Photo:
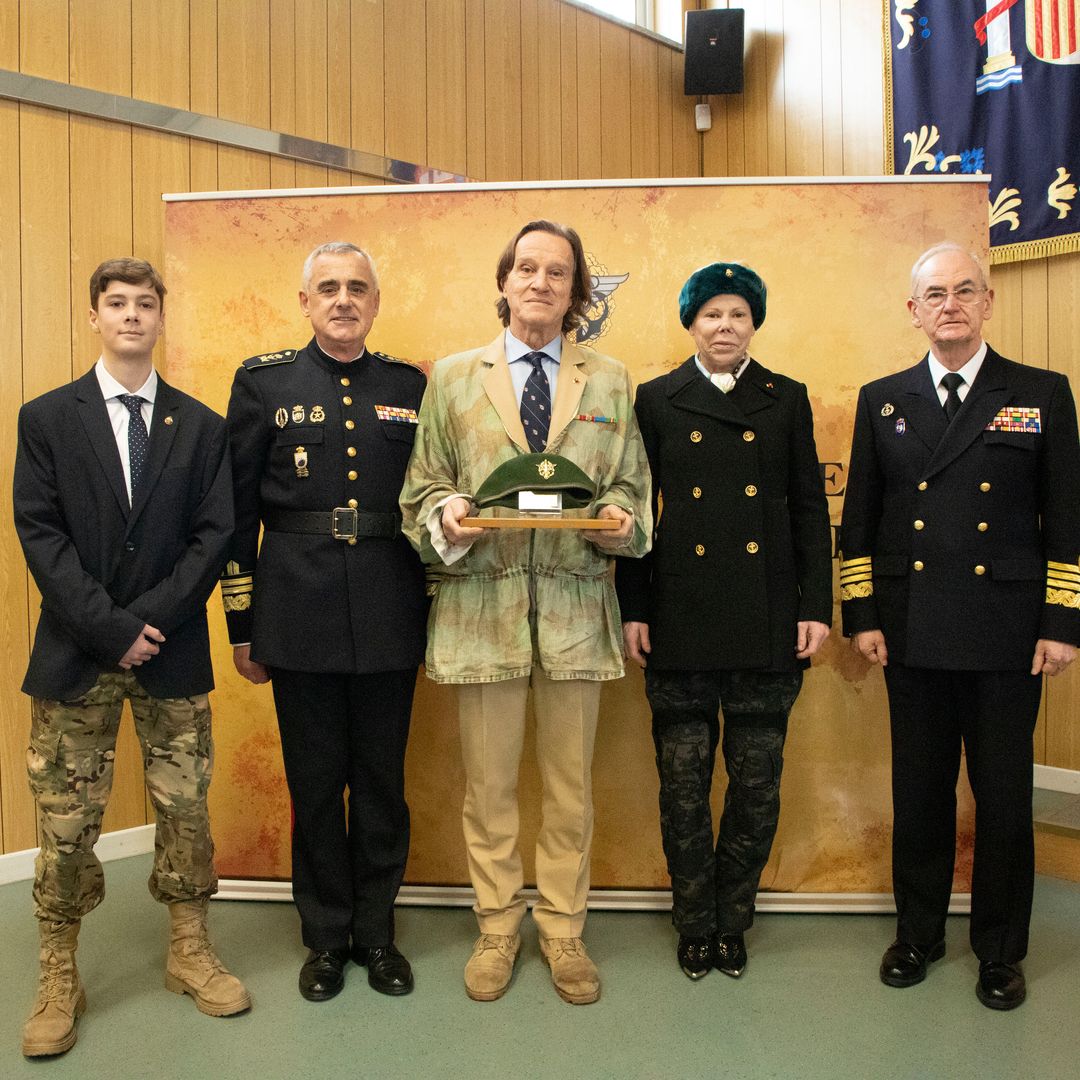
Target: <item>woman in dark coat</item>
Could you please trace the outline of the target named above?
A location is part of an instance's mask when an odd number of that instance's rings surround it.
[[[673,891],[673,922],[680,935],[677,953],[682,970],[694,980],[715,967],[736,978],[747,963],[743,932],[753,923],[755,894],[776,830],[787,718],[802,684],[802,672],[827,637],[832,614],[830,522],[813,435],[813,418],[805,385],[766,369],[746,353],[750,340],[766,316],[766,286],[754,271],[739,263],[714,263],[692,274],[679,294],[680,320],[695,342],[696,352],[678,368],[639,387],[635,406],[653,477],[653,498],[663,505],[651,554],[640,560],[618,560],[617,583],[627,655],[644,668],[660,782],[661,829]],[[721,746],[729,782],[718,837],[714,847],[709,798],[717,746]]]

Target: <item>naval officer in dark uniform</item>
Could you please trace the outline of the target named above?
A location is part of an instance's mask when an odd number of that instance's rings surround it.
[[[812,413],[805,385],[769,370],[748,355],[749,341],[766,316],[766,287],[756,272],[739,263],[715,263],[692,274],[679,295],[680,318],[695,342],[697,353],[671,372],[640,386],[635,407],[653,478],[654,516],[658,496],[663,505],[652,552],[639,560],[618,559],[616,579],[627,655],[644,668],[660,779],[661,830],[673,891],[673,922],[680,935],[676,953],[684,974],[694,980],[714,967],[736,978],[747,964],[744,933],[753,923],[755,896],[778,823],[780,783],[788,715],[801,687],[803,671],[828,635],[832,612],[829,514],[814,441]],[[717,840],[714,847],[709,797],[717,744],[721,745],[729,781]],[[718,714],[722,709],[724,725],[721,744]]]
[[[315,248],[304,264],[300,306],[315,334],[307,347],[252,356],[236,372],[227,417],[231,442],[237,527],[232,556],[221,585],[236,669],[253,683],[272,682],[287,781],[293,804],[293,889],[309,954],[300,973],[300,993],[309,1000],[324,1001],[341,990],[347,958],[367,967],[369,983],[383,994],[405,994],[414,986],[410,966],[394,945],[393,907],[409,851],[409,812],[404,796],[404,761],[416,672],[424,653],[426,605],[422,564],[401,532],[398,499],[415,432],[426,377],[414,366],[364,347],[379,306],[378,280],[370,256],[350,243],[334,242]]]
[[[1034,877],[1032,819],[1033,737],[1044,675],[1055,676],[1071,663],[1080,640],[1080,450],[1074,401],[1064,375],[1004,359],[982,340],[981,327],[992,314],[993,294],[976,259],[953,243],[930,248],[913,265],[908,312],[930,341],[929,354],[908,370],[869,383],[860,391],[840,538],[843,629],[866,659],[883,665],[890,707],[893,785],[893,883],[898,914],[897,939],[884,953],[879,976],[887,985],[906,988],[923,980],[929,962],[942,957],[955,851],[955,789],[963,744],[976,812],[970,939],[980,963],[976,993],[984,1006],[1006,1010],[1021,1004],[1027,991],[1020,963],[1026,953]]]

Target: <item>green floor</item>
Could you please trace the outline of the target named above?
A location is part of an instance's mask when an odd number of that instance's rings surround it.
[[[107,864],[108,899],[84,924],[79,960],[90,1003],[75,1048],[62,1058],[27,1061],[19,1053],[20,1025],[33,996],[37,941],[27,882],[0,887],[0,930],[4,944],[0,1004],[6,1034],[0,1042],[0,1077],[151,1078],[155,1080],[310,1077],[521,1078],[633,1077],[1028,1078],[1075,1080],[1080,1074],[1080,885],[1039,878],[1028,962],[1029,1000],[1013,1013],[994,1013],[979,1005],[973,992],[978,967],[966,945],[966,918],[950,919],[947,955],[922,986],[890,990],[877,981],[877,960],[890,939],[891,916],[764,915],[748,936],[749,968],[738,982],[714,972],[695,985],[674,964],[674,935],[665,914],[593,913],[585,937],[604,978],[602,999],[588,1008],[565,1005],[552,989],[529,921],[515,982],[505,999],[484,1005],[466,999],[460,973],[476,932],[471,911],[458,909],[399,909],[398,941],[416,968],[417,990],[408,998],[388,999],[369,990],[362,970],[351,966],[344,992],[330,1003],[308,1004],[296,992],[296,974],[304,956],[291,904],[220,902],[211,905],[211,925],[225,961],[246,980],[256,1005],[250,1014],[230,1019],[211,1019],[161,986],[166,916],[145,891],[148,856]]]

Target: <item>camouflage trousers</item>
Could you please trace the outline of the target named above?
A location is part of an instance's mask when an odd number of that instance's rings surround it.
[[[742,931],[753,925],[755,893],[770,852],[779,817],[781,776],[788,715],[801,686],[802,672],[723,671],[719,672],[658,671],[646,668],[646,688],[653,716],[653,733],[660,784],[660,814],[663,845],[673,889],[673,924],[683,936],[707,936],[716,931]],[[714,846],[710,793],[717,746],[721,745],[728,781],[717,839]],[[722,745],[718,713],[722,708],[724,721]]]
[[[165,903],[210,897],[217,889],[206,799],[213,763],[210,708],[207,695],[162,700],[148,696],[130,672],[102,674],[93,687],[77,700],[63,701],[34,698],[27,762],[30,787],[37,804],[40,840],[33,893],[36,917],[49,920],[78,920],[99,904],[105,895],[102,867],[94,851],[113,780],[116,741],[124,699],[130,702],[143,759],[145,784],[156,815],[155,856],[148,887],[156,900]]]

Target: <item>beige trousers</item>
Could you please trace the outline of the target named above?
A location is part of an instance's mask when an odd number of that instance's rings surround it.
[[[519,845],[518,776],[525,735],[527,699],[531,685],[536,721],[536,748],[542,787],[542,816],[535,856],[538,898],[532,914],[543,937],[580,937],[585,921],[593,827],[591,768],[602,683],[582,680],[551,680],[536,666],[531,676],[494,683],[458,685],[457,692],[461,740],[466,778],[463,826],[471,879],[476,895],[475,913],[482,933],[511,935],[517,932],[526,910],[522,863]]]

